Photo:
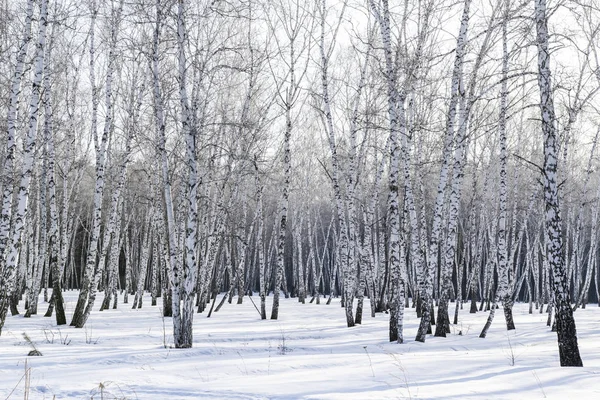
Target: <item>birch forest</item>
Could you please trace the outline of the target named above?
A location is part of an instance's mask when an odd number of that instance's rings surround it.
[[[576,328],[577,310],[599,305],[600,161],[597,148],[600,126],[600,2],[591,0],[82,0],[0,0],[0,331],[10,317],[52,318],[53,324],[84,328],[92,311],[161,306],[176,349],[194,346],[193,326],[233,303],[253,302],[257,319],[278,319],[287,312],[283,298],[330,308],[332,299],[342,299],[338,317],[350,329],[370,318],[389,319],[389,331],[379,335],[399,344],[447,335],[466,313],[480,313],[480,337],[485,338],[492,324],[519,330],[513,318],[513,304],[526,302],[530,313],[547,314],[547,328],[556,331],[561,366],[582,366]],[[76,308],[66,314],[64,293],[77,292]],[[417,331],[403,328],[408,313],[421,319]],[[143,304],[143,294],[151,294],[151,304]]]

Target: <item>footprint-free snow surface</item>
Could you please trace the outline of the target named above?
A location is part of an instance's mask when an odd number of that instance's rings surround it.
[[[193,349],[173,349],[171,318],[161,317],[161,303],[150,307],[150,298],[145,296],[143,309],[132,310],[131,305],[119,303],[117,310],[94,311],[83,330],[67,326],[57,327],[54,318],[43,318],[47,305],[40,300],[39,315],[26,319],[21,315],[8,317],[0,339],[0,399],[23,399],[27,390],[31,399],[382,399],[600,399],[600,309],[594,304],[575,312],[583,368],[560,368],[556,336],[546,325],[547,313],[528,314],[528,304],[516,304],[514,310],[516,331],[506,332],[502,312],[498,313],[486,339],[478,338],[488,313],[469,314],[467,303],[459,315],[459,323],[446,338],[428,337],[425,344],[413,341],[419,321],[413,309],[405,310],[405,344],[388,343],[388,314],[379,314],[371,319],[367,300],[362,325],[347,329],[343,309],[335,298],[330,305],[301,304],[295,299],[282,299],[278,320],[262,320],[248,296],[241,305],[227,303],[208,319],[205,313],[195,315]],[[77,292],[66,292],[67,317],[69,321],[77,298]],[[34,345],[43,356],[27,356]]]

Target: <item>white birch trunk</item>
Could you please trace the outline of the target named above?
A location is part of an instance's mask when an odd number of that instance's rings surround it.
[[[132,307],[133,309],[142,308],[143,300],[144,286],[146,281],[146,277],[149,266],[148,265],[150,250],[151,245],[152,247],[152,233],[154,229],[154,210],[151,208],[148,212],[144,226],[145,226],[145,231],[142,236],[141,245],[141,251],[138,280],[136,287],[136,292]]]
[[[600,132],[600,128],[598,128],[592,143],[592,148],[589,157],[581,195],[582,197],[580,204],[579,210],[576,216],[573,239],[571,258],[571,262],[575,262],[575,278],[574,297],[579,300],[576,302],[575,309],[580,305],[579,299],[583,298],[584,290],[580,290],[582,270],[584,245],[581,242],[581,234],[583,230],[583,213],[587,199],[589,179],[593,171],[592,164],[594,157]],[[591,243],[594,243],[593,238]],[[590,286],[585,291],[586,293]]]
[[[440,277],[441,283],[441,289],[440,304],[438,308],[438,315],[436,326],[435,336],[444,337],[450,332],[448,310],[449,294],[452,282],[452,270],[455,263],[456,251],[458,236],[458,223],[463,177],[469,139],[467,131],[468,129],[468,115],[469,110],[465,99],[461,97],[458,132],[456,136],[456,146],[454,154],[454,162],[452,171],[453,175],[450,193],[447,231]]]
[[[138,89],[137,84],[137,79],[134,78],[131,97],[129,101],[127,126],[125,132],[125,147],[123,157],[118,169],[118,175],[116,185],[113,191],[111,199],[111,211],[108,224],[105,228],[100,265],[102,265],[108,254],[107,274],[108,272],[108,284],[104,294],[104,298],[100,310],[109,309],[112,297],[115,301],[114,304],[116,309],[116,289],[119,272],[118,269],[118,262],[121,250],[122,238],[123,237],[121,225],[124,205],[124,201],[121,194],[125,187],[128,166],[131,160],[132,146],[132,139],[136,128],[139,122],[139,115],[142,103],[146,80],[144,78]]]
[[[588,254],[587,267],[586,274],[582,289],[579,294],[574,309],[575,311],[581,304],[585,308],[586,301],[594,270],[594,264],[596,261],[596,254],[598,234],[598,225],[599,221],[598,219],[600,212],[600,201],[595,201],[592,211],[590,239],[590,248]],[[598,187],[596,194],[596,199],[600,198],[600,184]]]
[[[321,80],[322,98],[323,110],[325,121],[332,162],[332,169],[331,178],[334,192],[336,212],[340,227],[339,241],[340,251],[340,265],[343,276],[343,280],[346,317],[347,326],[352,327],[355,323],[353,313],[353,304],[355,285],[355,259],[349,255],[355,251],[349,248],[350,238],[349,228],[346,219],[346,211],[340,183],[340,176],[341,172],[337,152],[334,126],[329,94],[328,59],[325,48],[325,29],[326,7],[325,0],[321,0],[321,9],[320,56]]]
[[[39,27],[34,64],[34,77],[29,108],[29,126],[24,151],[20,182],[18,191],[16,211],[7,249],[8,253],[5,259],[1,257],[0,273],[2,273],[0,280],[0,333],[5,321],[10,296],[15,288],[15,280],[21,245],[21,236],[27,223],[28,213],[29,189],[33,169],[34,157],[37,141],[39,104],[44,66],[44,59],[47,24],[47,0],[42,0],[40,7]]]
[[[514,322],[512,315],[512,292],[510,283],[508,257],[507,238],[508,234],[507,229],[507,158],[508,160],[506,131],[508,100],[508,76],[509,62],[507,30],[508,30],[508,21],[510,9],[510,0],[505,0],[505,7],[502,25],[502,46],[503,50],[502,67],[502,78],[500,102],[500,110],[498,131],[499,135],[500,155],[499,196],[498,246],[498,281],[497,298],[502,302],[503,306],[507,329],[511,330],[515,329]]]
[[[151,279],[151,306],[157,306],[157,298],[160,290],[159,283],[159,273],[161,266],[161,260],[159,256],[159,239],[157,234],[153,238],[152,247],[152,261],[151,268],[152,266]],[[126,279],[126,288],[125,292],[131,288],[131,283]],[[156,221],[159,217],[158,218],[158,214],[155,218],[155,226],[157,226]]]
[[[242,206],[243,211],[242,224],[239,225],[238,236],[236,243],[237,256],[238,258],[237,263],[236,274],[237,293],[238,295],[237,304],[243,304],[245,282],[244,273],[246,263],[247,251],[254,224],[251,224],[248,236],[244,241],[245,226],[248,216],[248,207],[245,201]]]
[[[153,36],[152,61],[154,109],[156,123],[158,152],[160,157],[164,202],[164,208],[166,223],[166,235],[165,239],[166,249],[165,259],[167,263],[168,279],[170,286],[173,323],[173,337],[181,338],[182,327],[180,303],[181,273],[181,267],[177,256],[179,251],[177,243],[174,211],[169,170],[169,164],[166,146],[166,133],[164,103],[160,86],[160,80],[158,58],[158,51],[160,32],[162,25],[163,12],[160,0],[156,0],[156,21]]]
[[[192,119],[186,85],[186,78],[187,62],[185,52],[185,46],[187,38],[187,33],[184,20],[185,4],[184,0],[178,0],[177,27],[178,57],[179,94],[180,96],[182,132],[185,137],[186,145],[186,162],[188,171],[187,192],[187,218],[185,234],[182,293],[183,306],[181,316],[182,328],[179,335],[174,336],[175,348],[187,348],[192,347],[193,339],[193,329],[194,299],[197,274],[197,245],[198,209],[197,200],[198,178],[196,155],[196,127],[192,125]]]
[[[102,137],[99,142],[97,130],[98,106],[98,89],[96,85],[95,72],[95,26],[98,12],[96,1],[92,0],[91,4],[90,47],[90,81],[92,93],[91,129],[96,151],[96,178],[93,205],[93,214],[91,234],[88,244],[88,257],[86,261],[80,285],[81,289],[70,326],[83,327],[84,323],[83,317],[88,298],[90,285],[92,281],[96,264],[97,245],[99,237],[100,229],[102,197],[104,186],[104,177],[105,151],[107,143],[107,138]]]
[[[255,161],[256,186],[257,208],[256,215],[257,213],[257,224],[258,224],[256,240],[256,247],[258,262],[257,268],[259,268],[259,294],[261,302],[260,309],[261,319],[266,319],[266,281],[265,272],[266,268],[265,261],[265,254],[263,233],[264,227],[263,196],[263,186],[260,179],[258,165]]]
[[[122,221],[122,217],[125,205],[124,200],[120,198],[120,191],[117,187],[118,195],[112,194],[120,199],[116,203],[117,210],[112,213],[116,214],[114,217],[114,229],[106,245],[103,244],[103,253],[108,255],[108,262],[106,268],[106,272],[108,275],[108,281],[104,293],[104,298],[100,310],[107,310],[110,306],[111,299],[114,299],[113,304],[113,309],[117,309],[117,282],[119,278],[119,267],[118,263],[123,242],[122,237],[123,232],[127,227],[128,223]],[[113,217],[111,214],[111,222]]]
[[[41,167],[42,171],[38,178],[37,211],[35,219],[32,221],[35,227],[34,256],[29,264],[32,269],[32,283],[29,288],[28,297],[28,307],[24,317],[30,317],[37,314],[38,301],[46,262],[47,242],[47,221],[46,217],[47,195],[47,154],[44,153]]]
[[[389,237],[389,261],[391,288],[392,297],[390,303],[390,341],[403,342],[401,311],[404,301],[404,282],[402,269],[406,269],[405,258],[401,257],[401,235],[399,201],[399,166],[401,155],[401,148],[398,135],[406,134],[405,113],[405,94],[401,94],[398,90],[398,72],[395,66],[391,40],[391,31],[388,1],[383,0],[379,10],[373,1],[370,2],[371,9],[376,18],[379,25],[383,44],[385,63],[385,75],[387,90],[387,108],[390,127],[390,144],[391,154],[389,170],[388,219],[390,232]]]
[[[450,99],[446,122],[442,163],[438,185],[431,232],[428,262],[423,281],[420,285],[423,302],[423,313],[416,339],[417,341],[424,342],[430,325],[431,316],[433,285],[433,275],[437,269],[437,264],[442,225],[442,221],[449,170],[455,127],[455,122],[462,81],[462,75],[463,63],[467,41],[467,37],[471,0],[465,0],[461,21],[460,30],[457,38],[456,55],[452,75]]]
[[[546,230],[548,238],[546,245],[546,255],[553,277],[554,300],[556,308],[556,319],[560,361],[561,366],[583,366],[578,347],[576,329],[565,272],[561,223],[558,192],[557,171],[557,141],[551,79],[546,0],[535,0],[535,17],[537,37],[538,61],[538,84],[540,92],[540,105],[542,128],[544,139],[544,182],[545,214]]]
[[[44,125],[46,149],[48,160],[48,168],[47,172],[50,219],[50,228],[48,233],[49,251],[49,268],[52,273],[52,296],[53,300],[52,304],[56,311],[56,321],[58,326],[67,324],[65,313],[61,282],[62,278],[62,263],[59,257],[60,246],[59,227],[59,214],[57,209],[55,171],[56,158],[54,140],[53,113],[51,98],[50,76],[49,72],[50,58],[48,57],[45,66],[46,70],[44,78],[44,95],[45,125]]]
[[[105,252],[100,251],[100,262],[97,264],[97,259],[102,219],[102,205],[105,183],[105,172],[109,137],[113,128],[113,77],[116,58],[115,54],[122,9],[124,0],[120,0],[118,8],[111,10],[111,29],[105,92],[105,115],[102,135],[99,139],[97,132],[97,126],[98,90],[95,83],[95,55],[96,49],[94,44],[95,30],[95,23],[97,15],[96,2],[92,0],[92,21],[90,39],[90,79],[92,87],[92,132],[96,153],[96,178],[93,205],[93,215],[91,233],[85,268],[85,276],[71,324],[78,328],[82,328],[87,321],[94,305],[100,279],[104,270]],[[107,244],[114,229],[114,223],[110,223],[103,241],[103,245]]]
[[[19,108],[21,88],[21,83],[23,78],[25,66],[25,61],[29,45],[32,39],[32,32],[33,0],[28,0],[26,11],[23,37],[19,45],[16,60],[16,65],[11,84],[10,98],[6,123],[7,123],[7,146],[4,163],[2,171],[2,206],[0,218],[0,274],[3,269],[3,261],[8,240],[10,228],[14,187],[11,177],[14,166],[16,143],[16,133],[17,113]]]

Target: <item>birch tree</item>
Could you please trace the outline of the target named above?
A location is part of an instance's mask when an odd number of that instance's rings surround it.
[[[285,120],[282,151],[283,155],[283,182],[281,186],[281,199],[278,207],[279,221],[277,243],[277,258],[275,274],[274,291],[271,315],[271,319],[278,319],[280,292],[284,278],[285,243],[288,219],[289,196],[291,180],[291,139],[294,118],[293,110],[301,94],[301,82],[307,71],[308,59],[304,53],[310,48],[310,35],[311,29],[307,29],[307,25],[312,23],[310,9],[303,6],[299,0],[291,3],[289,9],[285,7],[283,3],[277,5],[273,12],[277,23],[270,22],[272,29],[281,28],[287,43],[283,44],[276,40],[280,56],[285,58],[287,69],[283,78],[277,78],[277,95],[284,112]]]
[[[110,17],[110,32],[109,49],[107,57],[107,69],[105,89],[105,115],[103,128],[101,136],[98,135],[97,114],[99,102],[95,76],[96,51],[95,42],[95,25],[98,12],[96,1],[92,0],[91,7],[90,46],[89,52],[90,60],[90,81],[92,88],[92,133],[96,154],[95,167],[96,177],[93,207],[93,214],[90,243],[88,248],[85,271],[85,276],[71,323],[71,325],[81,329],[87,321],[94,305],[99,283],[104,267],[105,253],[101,252],[99,263],[97,259],[103,211],[102,203],[104,194],[105,182],[105,173],[109,138],[113,129],[113,75],[115,70],[116,56],[116,47],[124,0],[120,0],[116,6],[111,1]],[[115,222],[111,223],[107,230],[107,238],[111,235],[114,230]]]
[[[23,36],[19,44],[16,60],[15,70],[12,78],[10,96],[6,121],[7,129],[6,149],[4,163],[2,170],[2,205],[0,225],[0,263],[4,257],[9,235],[12,211],[12,202],[14,190],[14,184],[11,178],[15,160],[17,119],[17,114],[20,102],[21,86],[23,78],[26,58],[29,46],[32,39],[32,23],[34,4],[34,0],[28,0],[26,7],[25,23],[23,31]]]
[[[354,220],[346,217],[347,212],[352,215],[352,211],[346,208],[348,202],[344,202],[342,185],[343,177],[338,155],[329,89],[329,83],[328,66],[333,46],[326,48],[325,43],[325,31],[327,12],[326,1],[322,0],[319,8],[321,29],[319,45],[320,53],[321,83],[324,124],[326,129],[331,154],[332,164],[331,178],[334,192],[336,210],[340,231],[338,240],[341,270],[343,275],[344,299],[347,327],[355,326],[353,311],[353,305],[356,287],[356,267],[355,246],[350,245],[355,242],[353,237],[355,233]],[[350,189],[348,184],[346,192]]]
[[[502,302],[507,328],[509,331],[515,329],[512,313],[512,292],[509,277],[509,264],[507,242],[507,160],[508,156],[507,151],[507,136],[508,90],[508,75],[509,65],[508,42],[508,27],[511,4],[510,0],[505,0],[504,7],[504,14],[502,24],[502,77],[499,122],[498,128],[500,151],[499,204],[498,239],[498,296]]]
[[[65,325],[67,322],[64,307],[64,301],[62,291],[62,275],[63,270],[59,260],[60,243],[59,230],[59,215],[57,207],[56,190],[56,163],[55,142],[54,138],[55,134],[54,128],[50,78],[50,57],[48,56],[45,67],[46,69],[44,76],[44,108],[45,118],[44,126],[46,153],[48,158],[47,175],[48,196],[50,225],[48,234],[49,252],[49,268],[52,274],[52,294],[54,307],[56,310],[56,319],[57,325]],[[64,192],[62,196],[67,196]]]
[[[187,192],[187,215],[185,241],[185,261],[183,267],[183,289],[181,295],[183,303],[181,314],[182,325],[181,331],[175,330],[174,341],[177,348],[192,347],[193,337],[192,332],[194,308],[194,297],[197,275],[196,255],[197,251],[197,230],[198,208],[197,201],[198,177],[196,155],[196,127],[192,125],[189,100],[186,85],[186,78],[187,62],[185,50],[187,35],[184,16],[185,8],[185,0],[178,0],[177,26],[178,60],[179,93],[181,106],[181,116],[182,130],[186,143],[186,162],[188,171]],[[178,303],[173,307],[181,307]]]
[[[28,114],[29,124],[26,139],[22,164],[20,182],[17,197],[17,203],[14,218],[14,222],[10,232],[6,256],[0,258],[0,271],[2,275],[0,279],[0,333],[5,321],[10,297],[15,288],[15,279],[22,242],[21,237],[28,223],[30,185],[32,176],[35,152],[37,144],[38,128],[38,121],[43,73],[46,38],[46,33],[48,22],[48,0],[42,0],[40,4],[40,10],[34,64],[33,63],[34,76]],[[12,93],[17,96],[18,91]],[[14,129],[9,126],[9,130]]]
[[[454,138],[457,110],[462,80],[462,71],[467,39],[471,0],[464,0],[459,34],[457,38],[454,64],[452,74],[450,100],[446,117],[442,161],[437,189],[431,233],[428,264],[423,275],[423,281],[420,286],[423,303],[423,313],[416,339],[424,343],[431,319],[432,297],[433,286],[432,288],[433,275],[437,267],[438,254],[440,246],[443,213],[448,179],[452,145]],[[443,280],[448,276],[447,272],[442,272],[442,285],[447,285],[442,289],[441,310],[437,311],[446,314],[447,319],[448,286],[450,282]],[[439,335],[446,335],[440,332]]]
[[[570,302],[570,294],[565,272],[561,220],[559,205],[557,173],[557,137],[555,125],[555,114],[552,90],[550,63],[548,20],[546,0],[534,0],[534,8],[537,38],[538,68],[537,78],[540,95],[541,126],[544,140],[544,159],[543,174],[545,209],[545,228],[547,237],[546,248],[546,257],[553,276],[553,286],[559,353],[561,366],[583,366],[579,352],[575,322]]]
[[[391,153],[389,169],[388,220],[390,225],[389,244],[389,267],[391,272],[392,296],[390,307],[390,341],[403,342],[402,328],[403,324],[403,309],[405,293],[405,286],[404,277],[401,269],[406,267],[405,262],[401,255],[402,238],[401,237],[399,193],[399,166],[401,154],[399,139],[399,134],[406,134],[405,115],[405,104],[406,94],[398,91],[398,71],[395,67],[394,57],[392,47],[389,5],[387,0],[383,0],[379,9],[374,1],[370,1],[371,10],[377,20],[381,34],[381,39],[383,44],[385,63],[385,74],[388,104],[388,115],[390,127],[390,149]]]

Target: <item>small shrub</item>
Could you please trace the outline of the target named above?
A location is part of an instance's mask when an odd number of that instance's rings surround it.
[[[27,334],[28,333],[23,332],[23,337],[27,343],[27,344],[33,349],[29,351],[28,356],[42,356],[42,354],[37,348],[35,344]]]

